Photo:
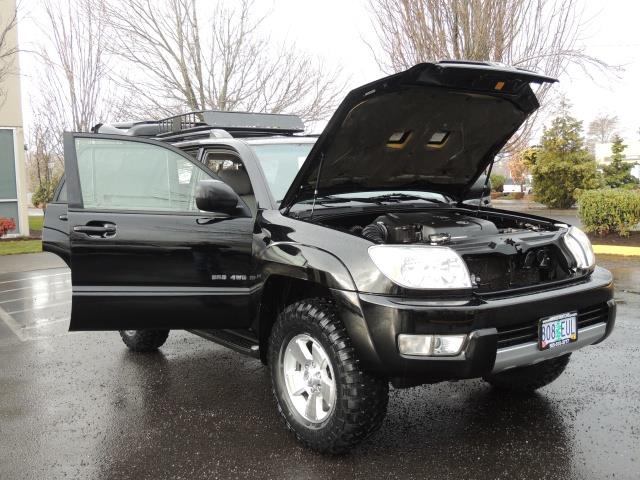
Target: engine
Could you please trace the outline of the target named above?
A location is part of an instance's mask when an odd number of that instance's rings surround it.
[[[403,244],[422,243],[437,245],[461,242],[477,237],[495,235],[500,233],[495,224],[488,220],[476,217],[472,217],[456,212],[424,212],[420,213],[391,213],[377,217],[373,222],[363,228],[361,236],[379,244]]]
[[[535,285],[565,278],[570,274],[567,262],[559,249],[552,243],[547,243],[544,239],[554,236],[553,229],[536,224],[512,219],[498,223],[485,218],[470,216],[463,212],[438,210],[431,212],[389,213],[379,216],[364,227],[352,227],[351,231],[377,244],[410,244],[449,245],[458,251],[466,262],[474,284],[479,292],[491,292]]]

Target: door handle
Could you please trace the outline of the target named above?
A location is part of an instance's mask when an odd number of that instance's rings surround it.
[[[68,215],[66,214],[62,214],[58,216],[59,220],[63,221],[67,221],[68,219]]]
[[[73,227],[73,232],[84,233],[89,236],[96,236],[104,238],[108,236],[113,236],[116,232],[116,225],[111,223],[105,223],[101,225],[78,225]]]

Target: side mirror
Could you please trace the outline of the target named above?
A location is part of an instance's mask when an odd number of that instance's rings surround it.
[[[195,193],[196,205],[198,209],[209,212],[227,213],[231,213],[237,208],[239,201],[239,196],[235,193],[231,187],[219,180],[208,179],[202,180],[197,184]]]

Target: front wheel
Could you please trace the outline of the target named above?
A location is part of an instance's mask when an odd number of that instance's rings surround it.
[[[119,332],[122,339],[125,344],[130,350],[138,352],[151,352],[155,351],[164,344],[169,334],[169,330],[121,330]]]
[[[274,395],[280,412],[287,426],[303,444],[315,450],[327,453],[340,453],[348,451],[378,429],[381,425],[386,413],[388,398],[388,381],[370,374],[363,370],[344,326],[338,317],[335,307],[330,300],[316,298],[301,301],[288,306],[278,317],[271,334],[269,344],[269,361]]]
[[[571,353],[563,356],[544,361],[533,365],[516,368],[495,374],[485,376],[483,379],[496,388],[503,390],[525,393],[532,392],[539,388],[548,385],[559,377],[564,371],[569,361]]]

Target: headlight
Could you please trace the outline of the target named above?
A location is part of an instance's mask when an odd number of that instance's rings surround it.
[[[471,280],[466,264],[455,251],[447,247],[414,245],[409,246],[377,245],[369,247],[368,251],[371,259],[382,273],[393,282],[403,287],[415,289],[462,289],[471,288]]]
[[[589,270],[593,269],[595,265],[595,258],[591,243],[587,236],[583,231],[576,227],[571,227],[565,235],[564,238],[564,242],[574,258],[578,269]]]

